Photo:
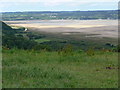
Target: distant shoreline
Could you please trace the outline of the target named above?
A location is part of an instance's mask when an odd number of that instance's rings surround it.
[[[55,19],[51,20],[53,19],[49,20],[45,19],[47,20],[42,20],[38,19],[40,20],[36,19],[38,20],[3,20],[3,22],[13,22],[26,21],[115,21],[119,19],[99,19],[87,20],[78,20],[76,19],[77,20],[73,19],[57,19],[53,20]]]
[[[72,33],[78,33],[78,34],[82,32],[82,33],[91,34],[97,34],[93,36],[96,37],[103,37],[118,38],[118,21],[116,20],[88,20],[90,21],[84,20],[63,20],[65,21],[57,20],[47,20],[49,21],[44,20],[40,21],[41,20],[31,20],[29,21],[7,21],[8,24],[14,26],[18,26],[25,27],[29,29],[34,32],[35,31],[39,32],[54,33],[60,33],[66,35],[72,35]],[[92,35],[89,37],[93,37]]]

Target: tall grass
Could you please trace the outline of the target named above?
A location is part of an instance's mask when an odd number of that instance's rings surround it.
[[[84,51],[76,52],[71,52],[75,54],[73,55],[69,54],[65,55],[61,55],[57,53],[59,52],[48,52],[44,50],[45,51],[24,50],[12,49],[10,50],[3,50],[3,88],[117,88],[118,86],[118,62],[117,53],[113,52],[108,52],[98,51],[94,51],[94,55],[88,55],[88,52],[82,52]],[[109,67],[111,68],[106,68]]]

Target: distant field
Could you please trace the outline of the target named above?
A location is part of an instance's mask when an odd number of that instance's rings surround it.
[[[35,41],[39,43],[45,42],[49,42],[51,40],[45,39],[36,39]]]
[[[104,19],[117,19],[118,17],[118,10],[97,10],[93,11],[39,11],[35,12],[37,11],[23,12],[4,12],[2,13],[3,17],[2,16],[3,20],[9,20],[7,21],[13,20],[11,21],[16,20],[69,20],[67,19],[74,20],[89,20]]]

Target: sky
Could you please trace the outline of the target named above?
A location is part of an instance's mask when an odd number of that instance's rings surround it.
[[[21,11],[19,12],[28,11],[85,11],[100,10],[117,10],[118,8],[118,4],[119,0],[85,0],[87,1],[83,0],[0,0],[0,12],[14,12]]]

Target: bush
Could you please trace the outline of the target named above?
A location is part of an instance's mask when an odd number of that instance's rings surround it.
[[[90,48],[86,51],[87,55],[91,56],[95,55],[95,52],[93,48]]]
[[[41,50],[52,51],[51,47],[49,45],[45,45],[37,44],[32,48],[35,50]]]
[[[2,41],[2,45],[6,47],[7,48],[11,48],[9,49],[14,48],[15,48],[15,47],[19,49],[32,49],[37,43],[33,41],[26,39],[26,38],[13,35],[5,35],[4,37],[3,35]]]
[[[65,55],[73,55],[73,46],[69,44],[70,45],[67,45],[62,49],[58,51],[58,54]]]

